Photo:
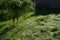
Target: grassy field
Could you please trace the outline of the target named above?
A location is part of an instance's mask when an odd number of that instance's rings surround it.
[[[14,27],[11,25],[13,25],[12,20],[4,21],[5,22],[0,22],[0,40],[60,40],[60,14],[54,15],[56,14],[43,15],[34,16],[27,18],[27,17],[31,15],[33,13],[27,14],[28,16],[26,16],[26,13],[24,16],[19,17],[19,25]],[[25,18],[25,19],[24,20],[24,18]]]

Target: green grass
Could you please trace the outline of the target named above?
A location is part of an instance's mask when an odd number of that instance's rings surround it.
[[[19,26],[15,27],[12,26],[13,22],[12,24],[12,20],[1,22],[0,23],[0,40],[60,40],[60,14],[56,15],[55,14],[43,15],[45,16],[42,15],[30,17],[28,19],[28,15],[29,16],[34,13],[29,13],[31,14],[26,14],[20,17],[19,18]],[[25,18],[25,19],[24,20],[24,18]]]

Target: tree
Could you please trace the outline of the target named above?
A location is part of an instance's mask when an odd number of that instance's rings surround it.
[[[16,17],[17,20],[18,21],[18,17],[22,15],[23,13],[28,12],[32,12],[33,10],[33,3],[29,0],[1,0],[0,7],[1,11],[2,9],[7,10],[8,10],[8,15],[6,12],[6,15],[3,16],[9,15],[9,18],[14,17],[12,18],[13,20],[13,25]],[[5,14],[5,12],[3,13]],[[1,12],[1,14],[2,14],[2,13]],[[18,23],[18,22],[17,22],[17,23]]]

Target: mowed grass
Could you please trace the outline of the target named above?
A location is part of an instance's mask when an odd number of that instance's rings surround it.
[[[5,22],[0,22],[0,40],[60,40],[60,14],[54,15],[56,14],[43,15],[45,16],[42,15],[29,17],[28,19],[27,15],[29,14],[25,15],[27,14],[24,15],[26,16],[19,17],[19,25],[14,27],[11,25],[13,25],[12,20],[4,21]],[[31,14],[32,14],[32,13],[31,12]],[[31,15],[29,15],[29,16],[30,16]],[[25,17],[25,20],[24,18]]]

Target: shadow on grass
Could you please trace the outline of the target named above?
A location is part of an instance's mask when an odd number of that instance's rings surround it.
[[[0,29],[6,25],[5,23],[4,25],[0,25]]]
[[[1,37],[7,33],[9,31],[16,27],[17,26],[12,25],[12,26],[8,28],[9,27],[5,28],[6,29],[1,32],[0,33],[0,37]]]

